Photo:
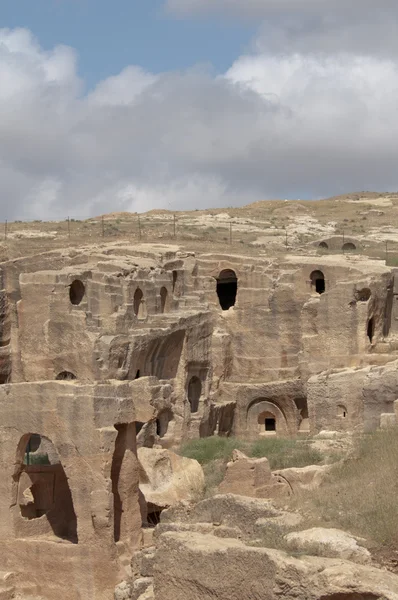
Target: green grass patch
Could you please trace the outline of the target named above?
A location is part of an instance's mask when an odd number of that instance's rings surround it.
[[[262,457],[266,457],[269,461],[271,469],[281,469],[291,467],[303,467],[315,464],[320,464],[323,460],[322,454],[311,446],[308,440],[271,437],[269,438],[263,438],[256,441],[252,444],[249,452],[249,456],[258,458]]]
[[[322,462],[323,458],[320,452],[311,447],[310,440],[304,439],[271,437],[250,441],[242,440],[237,438],[212,436],[210,437],[192,440],[184,444],[180,450],[180,454],[186,457],[198,460],[200,464],[205,465],[216,460],[222,460],[226,462],[230,460],[234,449],[240,450],[250,457],[257,458],[266,457],[269,461],[272,469],[280,469],[290,467],[301,467]]]
[[[226,461],[230,458],[234,449],[239,449],[244,451],[245,443],[235,438],[228,437],[211,436],[213,437],[202,438],[188,441],[180,448],[180,454],[185,457],[195,459],[202,465],[204,465],[212,461],[222,459]]]

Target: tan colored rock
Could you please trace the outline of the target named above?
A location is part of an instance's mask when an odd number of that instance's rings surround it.
[[[149,586],[146,591],[137,598],[137,600],[155,600],[154,590],[153,586]]]
[[[115,588],[114,596],[114,600],[129,600],[131,599],[132,591],[131,585],[127,582],[125,581],[121,583]]]
[[[165,526],[170,526],[176,531],[176,523],[179,529],[181,524],[189,525],[195,529],[199,526],[212,524],[218,530],[228,531],[232,537],[241,537],[249,540],[257,536],[259,529],[258,523],[262,520],[283,524],[284,520],[296,523],[298,522],[296,513],[291,513],[276,507],[271,500],[253,498],[231,494],[221,494],[207,498],[192,506],[182,503],[162,512],[160,528],[160,532],[165,530]],[[208,529],[206,533],[212,531]]]
[[[142,447],[138,449],[138,457],[141,466],[140,477],[140,489],[147,503],[162,508],[170,507],[182,500],[197,501],[203,494],[205,484],[203,470],[199,463],[195,460],[182,457],[168,450]]]
[[[295,467],[277,470],[272,473],[282,479],[283,479],[290,488],[293,493],[296,493],[303,490],[312,490],[318,488],[323,482],[326,476],[330,471],[332,465],[311,465],[299,468]]]
[[[238,450],[234,450],[232,454],[232,460],[227,465],[227,469],[224,479],[219,486],[219,494],[225,494],[230,493],[245,496],[261,498],[272,498],[289,496],[291,492],[290,486],[282,479],[277,476],[272,474],[267,457],[255,459],[247,457],[244,453]]]
[[[341,558],[362,564],[366,564],[370,562],[371,556],[368,550],[358,544],[358,539],[347,532],[336,529],[331,529],[316,527],[304,531],[292,532],[286,535],[285,539],[292,550],[296,550],[311,554],[333,558]]]
[[[359,565],[346,560],[304,556],[295,558],[281,551],[250,547],[238,540],[216,538],[212,536],[193,533],[165,533],[160,538],[154,568],[154,582],[155,598],[163,600],[233,600],[249,599],[254,600],[336,600],[398,600],[398,576],[369,566]]]
[[[358,257],[282,255],[277,257],[215,251],[210,247],[196,253],[176,245],[131,243],[131,239],[103,243],[93,234],[94,244],[65,248],[61,247],[19,258],[10,245],[10,259],[0,266],[0,523],[0,571],[16,573],[15,594],[56,600],[67,591],[69,600],[90,599],[109,600],[118,582],[126,580],[132,551],[151,542],[141,528],[149,510],[170,505],[182,498],[195,499],[203,488],[203,473],[173,454],[148,454],[147,475],[138,464],[136,433],[142,446],[177,447],[182,441],[214,434],[260,440],[272,436],[315,433],[321,429],[347,431],[378,428],[381,414],[393,413],[392,403],[398,396],[397,362],[390,362],[396,349],[398,277],[380,261]],[[185,522],[200,520],[222,535],[255,536],[258,519],[286,517],[270,503],[255,498],[234,500],[228,495],[190,508]],[[248,463],[230,467],[230,484],[237,491],[237,472],[245,476],[245,493],[270,495],[259,480],[270,475],[265,461],[259,461],[250,477]],[[34,433],[40,440],[39,448],[28,448]]]

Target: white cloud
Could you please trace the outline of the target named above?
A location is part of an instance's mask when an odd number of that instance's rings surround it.
[[[398,17],[398,3],[393,0],[307,0],[164,0],[167,12],[180,17],[198,17],[210,14],[216,14],[228,20],[235,19],[244,20],[255,23],[261,29],[255,46],[262,51],[285,54],[295,52],[313,53],[318,52],[348,52],[383,55],[398,54],[398,38],[396,34],[396,24]]]
[[[144,90],[156,81],[156,77],[137,66],[127,66],[120,74],[110,77],[104,81],[100,82],[95,89],[90,95],[88,99],[94,104],[120,106],[131,104]]]
[[[183,209],[240,204],[268,197],[315,197],[358,189],[398,189],[397,160],[398,67],[394,58],[345,53],[322,55],[299,53],[272,56],[262,51],[238,58],[224,76],[217,76],[195,69],[182,73],[150,74],[135,66],[129,66],[118,75],[99,83],[95,90],[86,96],[82,94],[83,86],[76,73],[76,55],[72,49],[63,47],[45,53],[28,31],[0,30],[0,207],[3,218],[45,218],[88,215],[121,210],[141,211],[157,207]]]

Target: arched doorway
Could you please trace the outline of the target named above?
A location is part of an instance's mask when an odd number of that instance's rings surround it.
[[[55,536],[74,543],[78,543],[77,526],[77,521],[68,480],[56,449],[49,439],[38,434],[34,433],[24,435],[19,442],[17,453],[17,466],[14,477],[18,486],[17,499],[22,517],[27,520],[41,519],[40,524],[37,528],[37,534],[46,535],[50,529]],[[47,517],[44,521],[40,518]]]
[[[271,400],[264,398],[259,398],[250,403],[247,412],[247,434],[251,437],[274,435],[288,435],[288,428],[285,415],[279,406]]]
[[[200,380],[198,376],[194,376],[189,380],[188,387],[188,398],[190,405],[192,414],[198,412],[199,406],[199,401],[201,396],[202,390],[202,385]]]
[[[143,291],[139,288],[137,288],[135,292],[134,297],[133,303],[134,313],[137,317],[138,319],[145,318],[144,309]]]
[[[372,317],[368,320],[367,327],[367,336],[369,340],[370,343],[373,343],[374,331],[375,326],[373,317]]]
[[[273,413],[266,411],[258,415],[258,421],[260,434],[263,430],[267,434],[276,434],[276,417]]]
[[[228,269],[221,271],[217,279],[217,285],[216,289],[220,305],[223,310],[227,310],[235,305],[236,298],[238,286],[238,282],[236,274],[233,270]]]
[[[167,434],[169,426],[170,421],[172,421],[173,417],[171,410],[166,409],[159,414],[156,423],[156,433],[161,439]]]
[[[117,432],[111,468],[111,477],[114,506],[114,542],[121,540],[126,542],[130,542],[136,533],[138,523],[141,523],[141,516],[139,502],[138,475],[136,479],[133,474],[138,473],[138,466],[136,454],[136,427],[135,423],[115,424]]]
[[[69,294],[70,302],[74,305],[79,305],[83,299],[83,298],[85,294],[85,287],[82,281],[78,280],[74,280],[71,284],[69,290]]]
[[[311,273],[310,277],[311,285],[312,290],[317,292],[318,294],[322,294],[324,293],[326,289],[325,282],[325,278],[323,272],[319,270],[316,270]]]
[[[164,313],[167,308],[168,291],[167,291],[166,287],[162,287],[160,291],[160,312],[163,313]]]
[[[328,244],[324,241],[323,241],[319,243],[318,247],[324,250],[328,250]]]
[[[177,270],[173,270],[172,273],[172,289],[173,293],[174,293],[176,286],[178,278],[178,274]]]

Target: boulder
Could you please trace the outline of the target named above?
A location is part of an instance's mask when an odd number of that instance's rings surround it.
[[[114,600],[130,600],[131,598],[132,592],[132,588],[129,582],[125,581],[122,581],[115,589],[114,596]]]
[[[318,488],[323,482],[326,476],[330,471],[332,465],[311,465],[300,468],[295,468],[293,467],[274,471],[273,474],[286,482],[286,483],[290,488],[293,493],[296,493],[303,490],[312,490]]]
[[[282,551],[246,546],[241,540],[217,538],[211,535],[202,535],[198,533],[180,533],[168,532],[160,536],[154,567],[154,586],[156,597],[162,600],[278,600],[282,598],[288,600],[398,600],[398,576],[369,566],[360,565],[346,560],[309,556],[293,557]]]
[[[219,492],[224,494],[229,493],[239,494],[244,496],[261,498],[288,497],[291,493],[291,489],[287,482],[276,475],[272,474],[267,458],[249,458],[245,454],[238,450],[233,450],[232,459],[227,465],[227,469],[224,479],[219,486]]]
[[[245,539],[251,539],[258,535],[258,524],[261,519],[278,522],[289,518],[292,513],[276,508],[270,500],[252,498],[231,494],[219,495],[202,500],[194,506],[189,506],[185,503],[181,503],[169,509],[162,512],[160,527],[167,523],[173,523],[208,524],[212,524],[217,528],[223,527],[235,532],[238,530]]]
[[[203,469],[197,461],[177,455],[169,450],[142,447],[137,449],[140,465],[140,480],[139,487],[146,500],[147,504],[162,508],[170,507],[182,500],[191,501],[196,501],[203,495],[205,486]]]
[[[368,550],[358,544],[358,539],[346,532],[336,529],[331,529],[317,527],[297,532],[292,532],[286,535],[285,539],[290,549],[302,551],[307,554],[312,554],[320,556],[325,556],[333,558],[341,558],[353,561],[362,564],[366,564],[370,562],[371,556]]]

